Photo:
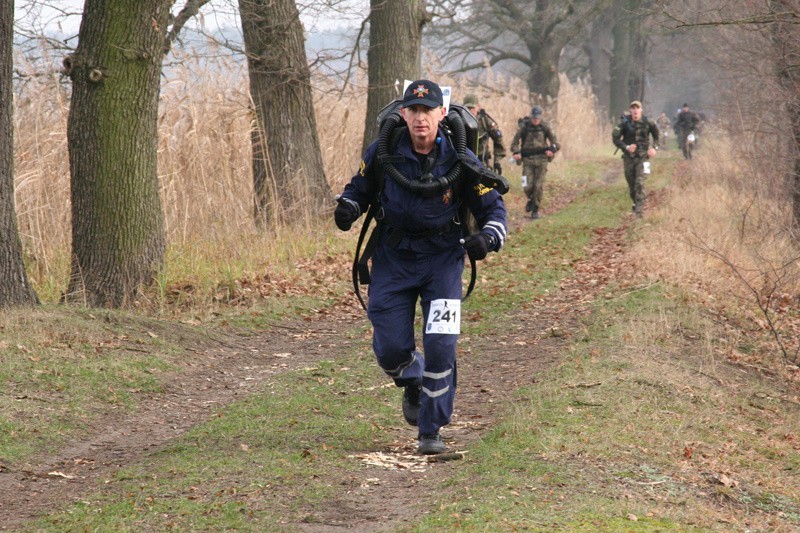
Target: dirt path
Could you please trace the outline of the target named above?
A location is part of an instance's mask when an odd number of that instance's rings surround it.
[[[276,374],[298,369],[330,356],[332,346],[343,344],[345,333],[367,320],[350,295],[339,304],[310,321],[282,323],[268,334],[232,340],[213,348],[199,350],[189,370],[172,376],[165,393],[143,398],[139,410],[127,417],[111,414],[97,421],[87,435],[53,455],[34,458],[30,463],[0,470],[0,530],[15,529],[40,514],[97,490],[121,468],[142,461],[194,426],[206,421],[217,408],[261,389]],[[515,388],[535,382],[540,371],[555,363],[575,332],[594,297],[623,266],[624,228],[596,231],[586,259],[575,265],[575,275],[562,281],[560,290],[530,304],[507,322],[512,326],[502,339],[463,336],[460,345],[459,391],[453,423],[443,433],[450,449],[463,449],[479,438],[493,422],[497,407]],[[325,506],[326,511],[292,526],[299,530],[322,531],[345,528],[356,531],[390,530],[417,518],[427,483],[447,477],[456,462],[429,462],[415,454],[415,435],[407,428],[396,428],[395,443],[378,456],[357,457],[366,465],[356,478],[341,480],[340,499]],[[551,211],[571,201],[574,194],[551,200]],[[512,218],[512,226],[531,223],[528,219]],[[391,492],[394,505],[388,506],[384,495]],[[520,206],[509,206],[519,214]]]
[[[77,500],[82,495],[97,489],[119,469],[142,460],[194,426],[205,421],[221,406],[240,399],[259,389],[274,375],[303,367],[330,355],[326,345],[338,340],[342,332],[353,325],[355,315],[345,310],[336,314],[320,316],[309,329],[307,323],[282,324],[275,330],[284,333],[278,336],[273,332],[244,339],[226,339],[215,348],[197,350],[188,370],[169,377],[165,393],[149,396],[140,400],[140,408],[128,416],[109,414],[94,422],[87,435],[52,456],[39,457],[28,463],[0,471],[0,529],[10,529],[61,503]]]

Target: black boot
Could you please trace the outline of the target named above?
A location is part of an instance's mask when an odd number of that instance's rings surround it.
[[[438,430],[434,433],[421,435],[419,437],[419,442],[418,453],[425,455],[431,455],[443,453],[446,449],[446,447],[442,440]]]
[[[408,424],[416,427],[418,424],[418,419],[420,408],[420,387],[417,385],[411,385],[405,387],[402,403],[402,410],[404,417]]]

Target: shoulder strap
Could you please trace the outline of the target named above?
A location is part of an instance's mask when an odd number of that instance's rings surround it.
[[[520,139],[522,144],[523,143],[524,143],[530,131],[531,131],[532,125],[530,122],[530,120],[526,120],[522,127],[522,133]]]
[[[362,307],[366,312],[367,306],[360,292],[360,285],[367,285],[371,282],[371,278],[368,261],[373,256],[380,239],[383,216],[380,200],[385,184],[385,176],[380,162],[374,161],[366,171],[375,184],[374,197],[366,214],[357,243],[351,272],[354,292]],[[461,300],[466,300],[473,291],[477,277],[476,261],[470,258],[470,265],[471,269],[470,280],[466,293]],[[390,147],[395,148],[402,134],[403,128],[397,128],[390,139]],[[461,199],[464,215],[458,214],[466,225],[468,211],[462,195]],[[376,223],[369,238],[366,237],[373,219]],[[467,186],[466,180],[462,180],[462,188]],[[372,165],[377,164],[377,169]],[[460,191],[461,195],[466,191]]]
[[[374,184],[374,195],[366,214],[357,243],[352,268],[352,279],[354,292],[365,312],[367,308],[358,285],[368,285],[371,280],[368,262],[374,253],[377,246],[382,218],[380,201],[385,184],[385,176],[379,163],[374,159],[366,171],[368,177]],[[376,223],[371,235],[367,240],[363,253],[361,251],[371,223],[374,218]],[[392,138],[392,142],[399,141],[398,135],[396,139]],[[374,167],[377,163],[378,168]]]
[[[359,284],[368,285],[371,280],[368,263],[368,261],[374,253],[379,237],[380,220],[376,219],[375,214],[377,209],[375,204],[371,204],[368,210],[363,223],[357,244],[352,269],[352,279],[354,291],[363,309],[368,310],[360,291]],[[369,229],[370,224],[374,218],[377,220],[375,227],[366,244],[362,255],[361,248]]]

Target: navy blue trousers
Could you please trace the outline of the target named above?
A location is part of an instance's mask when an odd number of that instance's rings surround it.
[[[460,324],[460,304],[462,292],[462,274],[464,267],[464,250],[458,247],[435,254],[422,254],[379,246],[372,259],[371,283],[369,289],[368,316],[373,326],[373,347],[379,366],[393,379],[398,387],[416,384],[421,385],[421,405],[418,424],[419,434],[431,434],[451,421],[456,387],[456,349]],[[421,303],[423,314],[423,353],[417,351],[414,330],[415,313],[418,299]]]

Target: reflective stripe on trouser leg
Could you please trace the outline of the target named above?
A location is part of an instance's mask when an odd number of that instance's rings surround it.
[[[372,260],[371,283],[369,289],[368,316],[373,326],[373,348],[378,364],[400,387],[421,383],[424,366],[424,358],[416,350],[414,334],[414,318],[418,296],[419,275],[417,266],[410,256],[389,249],[390,259],[384,246],[378,246]]]
[[[421,406],[418,422],[420,434],[432,433],[450,422],[452,414],[457,382],[456,375],[456,348],[459,335],[451,334],[430,333],[426,331],[422,334],[425,357],[425,365],[422,383]],[[460,300],[462,292],[462,272],[464,267],[463,252],[457,251],[437,257],[432,274],[421,290],[423,317],[423,324],[427,324],[432,301],[441,299]]]

